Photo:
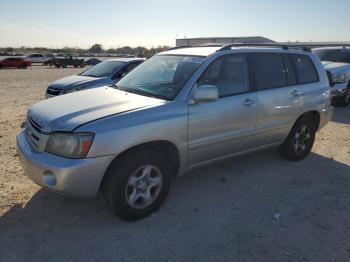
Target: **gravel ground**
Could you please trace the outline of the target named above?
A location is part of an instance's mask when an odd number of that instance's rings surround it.
[[[174,179],[172,188],[167,200],[159,211],[146,219],[133,223],[122,221],[110,212],[101,197],[91,200],[80,200],[65,198],[46,191],[33,184],[24,174],[17,159],[15,144],[15,136],[25,118],[26,111],[29,106],[43,98],[44,90],[50,82],[64,76],[78,73],[82,69],[53,69],[37,66],[30,70],[0,70],[0,261],[137,261],[327,261],[348,261],[350,254],[350,108],[336,108],[332,121],[318,134],[313,151],[308,158],[300,162],[292,162],[282,159],[275,149],[246,156],[194,171],[184,176]]]

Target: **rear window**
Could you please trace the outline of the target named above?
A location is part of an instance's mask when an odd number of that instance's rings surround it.
[[[260,53],[256,54],[253,54],[254,65],[254,69],[256,81],[256,86],[257,90],[262,90],[287,86],[286,74],[285,73],[284,63],[281,54],[271,53]]]
[[[300,84],[306,84],[316,82],[318,82],[318,75],[313,63],[309,57],[304,55],[290,55],[292,61],[294,65],[297,76],[298,82]]]

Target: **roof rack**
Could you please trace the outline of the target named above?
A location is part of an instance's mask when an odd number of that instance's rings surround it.
[[[226,51],[231,50],[232,47],[243,47],[247,46],[256,47],[271,47],[280,48],[284,50],[289,50],[293,49],[300,50],[307,52],[311,52],[311,49],[307,47],[292,45],[279,44],[269,43],[232,43],[234,44],[229,44],[224,46],[218,50],[217,51],[217,52],[222,51]]]

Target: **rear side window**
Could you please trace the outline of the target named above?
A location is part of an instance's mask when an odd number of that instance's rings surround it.
[[[234,95],[244,93],[249,91],[249,80],[248,65],[247,60],[245,55],[227,55],[216,60],[209,66],[198,82],[198,86],[205,85],[203,84],[215,85],[218,87],[219,97],[225,97]]]
[[[297,81],[295,72],[294,67],[290,58],[289,55],[285,54],[284,53],[283,58],[285,66],[285,70],[287,79],[288,85],[296,85],[297,83]]]
[[[318,82],[318,75],[313,63],[309,57],[304,55],[290,55],[292,61],[294,65],[297,76],[298,82],[300,84],[306,84],[316,82]]]
[[[287,81],[285,71],[284,62],[281,54],[273,53],[258,53],[253,55],[253,60],[256,83],[257,90],[262,90],[287,86]]]

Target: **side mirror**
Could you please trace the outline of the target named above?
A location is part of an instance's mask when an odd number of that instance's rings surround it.
[[[194,103],[209,102],[215,101],[218,100],[219,95],[218,94],[218,90],[217,86],[213,85],[203,85],[199,87],[195,91],[193,95],[192,99]]]

